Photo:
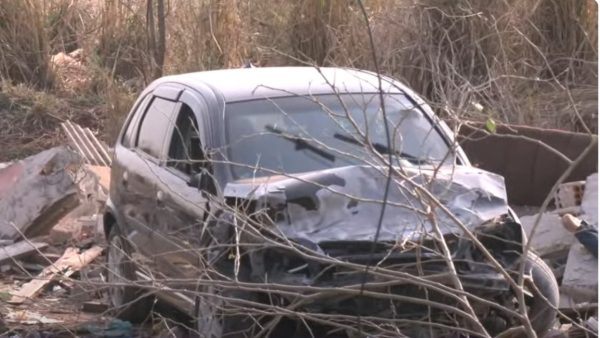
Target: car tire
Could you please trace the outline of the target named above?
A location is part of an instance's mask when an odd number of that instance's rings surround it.
[[[114,225],[111,229],[108,237],[107,270],[107,282],[109,286],[109,298],[111,305],[111,311],[120,319],[129,321],[133,323],[140,323],[147,319],[150,313],[154,298],[145,294],[143,290],[130,284],[134,284],[137,279],[135,273],[136,269],[135,264],[131,260],[132,249],[127,240],[122,236],[118,225]]]
[[[200,286],[201,295],[196,297],[195,311],[196,327],[199,338],[250,338],[256,336],[253,330],[256,326],[256,322],[251,314],[247,313],[247,307],[238,304],[239,309],[225,313],[222,309],[227,306],[226,299],[238,299],[248,301],[257,301],[256,294],[248,291],[244,291],[234,287],[221,289],[212,284],[208,286]],[[237,277],[239,281],[248,281],[250,273],[248,268],[242,264]],[[233,271],[233,265],[226,268],[218,268],[222,271]]]
[[[198,297],[196,301],[196,328],[200,338],[249,338],[254,337],[252,329],[256,323],[250,315],[244,314],[241,308],[237,314],[229,314],[225,315],[220,309],[224,304],[220,297]],[[247,298],[247,295],[240,293],[236,295],[235,292],[226,292],[218,295],[225,298]]]
[[[553,327],[556,320],[557,309],[559,301],[559,289],[555,275],[547,264],[538,256],[532,252],[528,252],[528,265],[531,270],[532,281],[535,286],[532,292],[534,295],[529,304],[529,311],[528,316],[534,330],[538,336],[542,336]]]

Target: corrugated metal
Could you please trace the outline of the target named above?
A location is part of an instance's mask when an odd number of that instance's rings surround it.
[[[83,128],[77,124],[73,123],[70,120],[60,124],[69,140],[70,145],[82,156],[87,164],[101,166],[110,166],[112,161],[107,147],[96,138],[89,128]]]

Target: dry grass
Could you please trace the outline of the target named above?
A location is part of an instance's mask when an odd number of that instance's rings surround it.
[[[584,124],[597,131],[597,3],[592,0],[535,0],[513,1],[459,0],[396,1],[369,1],[367,5],[376,44],[379,64],[383,72],[403,80],[430,101],[440,114],[450,114],[461,118],[480,119],[490,116],[500,121],[584,131]],[[373,69],[365,27],[355,2],[347,0],[307,0],[292,2],[281,0],[181,0],[166,2],[166,51],[163,73],[168,74],[240,66],[249,61],[261,66],[310,64],[345,66]],[[84,96],[89,102],[111,100],[97,111],[113,113],[98,118],[112,120],[121,118],[135,93],[155,77],[146,16],[147,0],[109,0],[102,2],[83,0],[7,0],[0,2],[0,75],[10,85],[21,83],[53,93],[60,92],[60,81],[56,81],[49,62],[51,54],[82,48],[92,81],[73,95]],[[473,101],[484,106],[483,111],[473,110]],[[133,89],[132,93],[122,90],[123,83]],[[119,103],[111,103],[119,95]]]
[[[16,82],[25,82],[41,88],[49,87],[52,83],[52,74],[49,64],[50,53],[48,39],[44,29],[44,20],[46,13],[42,2],[36,1],[7,0],[0,3],[0,46],[2,46],[0,54],[0,76]]]

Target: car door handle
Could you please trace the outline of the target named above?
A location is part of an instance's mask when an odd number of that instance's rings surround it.
[[[162,191],[158,191],[156,195],[156,199],[157,205],[162,205],[164,202],[164,193]]]
[[[128,183],[128,172],[126,171],[124,171],[122,175],[122,185],[126,187],[127,187]]]

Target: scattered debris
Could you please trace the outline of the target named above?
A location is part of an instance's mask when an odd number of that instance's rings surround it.
[[[68,212],[79,204],[77,176],[80,167],[81,159],[77,154],[63,147],[56,147],[24,159],[0,171],[0,239],[10,239],[17,240],[24,236],[29,238],[47,233],[54,224]]]
[[[77,124],[70,122],[72,121],[67,121],[60,124],[68,138],[71,146],[83,157],[86,163],[96,166],[110,166],[111,162],[111,157],[110,159],[108,148],[95,137],[89,128],[83,128]]]
[[[585,247],[578,243],[574,243],[570,249],[565,270],[560,288],[560,291],[568,296],[577,303],[590,301],[598,298],[598,261],[595,257],[591,255]]]
[[[555,274],[560,283],[560,296],[559,309],[566,314],[573,314],[572,318],[582,318],[588,320],[583,325],[584,329],[579,326],[568,324],[566,329],[562,328],[556,332],[557,337],[580,337],[597,336],[597,319],[589,316],[597,316],[598,306],[597,300],[598,296],[598,261],[577,239],[575,234],[565,229],[561,221],[561,215],[568,213],[575,215],[597,229],[598,223],[598,196],[597,173],[593,173],[584,181],[569,182],[561,185],[555,195],[555,204],[557,209],[543,213],[535,235],[531,240],[533,249],[539,253],[553,268]],[[539,215],[521,216],[521,221],[526,232],[530,232]],[[592,336],[590,332],[596,333]]]
[[[87,301],[89,302],[84,302],[82,305],[82,311],[88,312],[91,313],[103,313],[107,311],[109,307],[108,308],[108,304],[97,301]]]
[[[23,302],[27,299],[31,299],[40,292],[42,288],[56,278],[62,273],[62,276],[69,277],[75,272],[79,270],[100,255],[103,249],[99,246],[95,246],[79,254],[79,249],[75,248],[68,248],[60,259],[45,269],[34,279],[28,283],[24,284],[20,289],[12,293],[12,298],[7,302],[14,304],[19,304]]]
[[[41,242],[20,241],[20,242],[7,246],[0,247],[0,264],[20,257],[24,255],[39,251],[47,246],[48,244]]]
[[[89,325],[87,328],[88,331],[95,336],[100,337],[132,337],[132,333],[133,329],[131,323],[127,321],[123,321],[118,319],[115,319],[106,325]]]
[[[98,232],[98,224],[99,218],[95,212],[90,216],[77,216],[82,213],[77,209],[76,209],[61,219],[53,229],[50,232],[49,236],[51,244],[58,245],[70,242],[78,242],[87,239],[93,238],[100,234]]]
[[[597,319],[592,317],[587,320],[581,324],[581,327],[575,326],[576,325],[571,325],[567,332],[568,338],[580,338],[597,337],[598,329],[598,323]]]
[[[43,324],[43,330],[36,334],[43,336],[56,336],[56,332],[80,332],[87,336],[96,336],[87,327],[95,323],[100,333],[131,332],[131,323],[112,322],[112,317],[106,313],[108,308],[103,283],[103,262],[105,258],[101,256],[105,242],[102,231],[102,212],[110,185],[109,150],[94,138],[92,133],[68,122],[67,127],[79,141],[84,142],[90,152],[79,154],[81,143],[71,144],[75,151],[63,146],[47,150],[22,160],[0,166],[0,272],[4,278],[0,280],[0,319],[0,335],[13,329],[11,337],[32,336],[31,328],[21,335],[22,325]],[[88,160],[91,153],[95,156],[96,162]]]
[[[598,225],[598,174],[596,173],[589,176],[586,181],[586,191],[583,197],[582,201],[581,206],[583,213],[582,218],[590,224]]]
[[[582,202],[583,195],[585,190],[585,181],[575,181],[561,184],[557,190],[555,194],[555,204],[557,209],[567,208],[580,206]]]
[[[80,238],[81,232],[82,230],[81,223],[75,218],[68,215],[61,219],[57,225],[53,227],[49,234],[51,244],[61,244],[72,240],[76,240]]]
[[[540,254],[541,257],[554,254],[567,254],[572,244],[576,242],[575,237],[563,227],[561,218],[559,214],[555,212],[546,212],[542,214],[534,235],[531,239],[533,249]],[[526,234],[529,236],[539,214],[534,215],[521,217],[520,219]]]
[[[61,320],[52,319],[35,312],[30,311],[26,310],[17,311],[11,312],[7,315],[6,320],[7,322],[11,322],[23,324],[52,324],[61,323]]]
[[[111,167],[86,165],[86,169],[95,174],[99,179],[99,183],[106,193],[109,191],[110,185],[110,175],[111,171],[110,168]]]

